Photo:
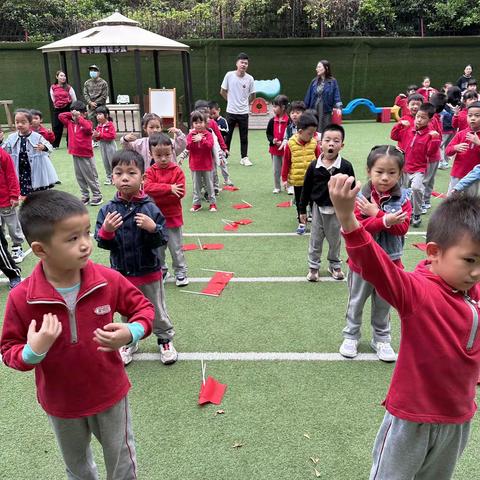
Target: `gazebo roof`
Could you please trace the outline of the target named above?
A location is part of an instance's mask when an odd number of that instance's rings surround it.
[[[94,27],[66,38],[46,45],[39,48],[43,53],[67,51],[81,51],[83,46],[85,48],[104,47],[126,47],[128,51],[136,49],[141,50],[176,51],[189,51],[189,46],[154,33],[139,27],[139,22],[130,19],[117,12],[103,19],[94,22]]]

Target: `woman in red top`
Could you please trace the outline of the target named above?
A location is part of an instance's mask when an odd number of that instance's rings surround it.
[[[55,139],[52,143],[53,148],[58,148],[60,144],[63,133],[63,123],[59,121],[58,117],[61,112],[69,112],[71,103],[77,100],[77,98],[74,90],[67,82],[66,74],[61,70],[56,72],[56,76],[57,82],[50,87],[50,97],[54,107],[54,116],[52,124],[52,129],[55,135]]]

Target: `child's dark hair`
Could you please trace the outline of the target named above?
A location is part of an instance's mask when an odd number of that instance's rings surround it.
[[[431,216],[427,229],[426,242],[435,242],[443,251],[457,244],[463,236],[469,235],[474,243],[480,243],[480,197],[465,194],[460,196],[452,196],[443,201],[434,211]]]
[[[48,190],[35,192],[27,196],[20,208],[19,213],[19,218],[22,229],[27,240],[30,245],[35,241],[45,242],[48,243],[55,232],[55,224],[72,216],[88,214],[87,209],[80,199],[67,192],[52,189]]]
[[[474,102],[467,107],[467,110],[469,110],[473,108],[480,108],[480,102],[478,101],[476,102]]]
[[[218,109],[220,108],[218,102],[214,101],[210,101],[208,104],[209,109]]]
[[[247,54],[243,52],[240,52],[237,56],[236,60],[238,61],[239,60],[249,60],[249,58]]]
[[[472,78],[473,79],[468,80],[468,84],[467,84],[468,86],[475,85],[476,87],[477,83],[477,80]]]
[[[463,96],[463,101],[474,99],[478,99],[479,95],[478,92],[474,91],[475,90],[471,90],[466,92],[465,93]]]
[[[316,118],[312,115],[311,114],[303,113],[300,117],[298,121],[297,126],[298,130],[302,130],[306,129],[310,127],[314,127],[317,128],[318,126],[318,122]]]
[[[306,109],[301,115],[306,114],[314,116],[317,121],[317,123],[319,122],[319,118],[318,111],[314,109]]]
[[[149,122],[153,120],[155,120],[159,121],[161,127],[162,123],[162,121],[161,117],[154,113],[147,113],[143,116],[142,121],[142,129],[145,130],[146,130],[147,127]]]
[[[418,90],[418,86],[414,84],[412,84],[407,86],[407,92],[411,90],[415,90],[414,91]]]
[[[209,102],[205,100],[201,99],[195,101],[194,108],[194,110],[205,110],[210,108],[209,106]]]
[[[298,101],[292,101],[291,104],[290,102],[289,113],[293,111],[298,111],[305,112],[306,108],[305,102],[301,101],[296,100]]]
[[[286,109],[287,109],[289,102],[288,96],[280,94],[275,97],[272,103],[274,104],[272,105],[283,107]]]
[[[77,100],[73,102],[72,103],[70,107],[70,111],[77,110],[75,111],[82,112],[82,113],[88,111],[84,102],[80,100]]]
[[[32,115],[31,110],[21,108],[14,110],[14,117],[18,114],[22,114],[26,116],[29,123],[32,123]]]
[[[112,170],[119,165],[134,165],[140,170],[143,175],[144,171],[144,160],[141,154],[135,151],[131,150],[120,150],[115,153],[112,158]]]
[[[40,120],[43,120],[43,116],[42,112],[36,109],[31,109],[30,112],[32,116],[36,116],[40,117]]]
[[[96,114],[102,114],[108,119],[106,120],[112,121],[112,117],[110,116],[110,112],[108,108],[107,107],[102,105],[96,108],[95,111]]]
[[[367,158],[367,170],[370,171],[374,166],[376,162],[379,158],[388,157],[394,158],[396,162],[400,172],[403,170],[404,164],[404,154],[398,147],[391,145],[379,145],[373,147],[370,152]]]
[[[163,133],[158,132],[154,132],[149,138],[149,147],[150,151],[151,151],[153,147],[160,146],[169,146],[173,148],[172,142],[171,138],[167,135]]]
[[[201,121],[206,123],[207,121],[206,115],[202,112],[197,110],[195,110],[191,113],[190,118],[192,125],[194,121]]]
[[[447,102],[447,98],[446,94],[439,92],[433,94],[430,98],[430,103],[434,106],[435,110],[435,113],[439,113],[442,112]]]
[[[447,91],[447,102],[454,106],[459,105],[461,102],[461,89],[456,86],[452,86],[454,87],[450,87]]]
[[[344,141],[345,137],[345,132],[344,128],[341,125],[333,124],[334,123],[326,125],[322,131],[322,138],[325,133],[329,131],[334,132],[338,132],[341,134],[342,142]]]
[[[425,102],[420,106],[418,112],[424,112],[428,114],[429,119],[433,118],[433,117],[435,113],[435,106],[428,102]]]
[[[407,104],[411,102],[412,101],[419,101],[423,103],[424,101],[424,97],[420,94],[416,93],[412,93],[414,94],[409,95],[407,99]]]

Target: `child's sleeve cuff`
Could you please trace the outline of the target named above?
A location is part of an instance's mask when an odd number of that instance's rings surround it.
[[[128,323],[127,326],[132,336],[132,340],[129,345],[135,344],[136,343],[141,339],[143,338],[145,334],[145,330],[143,326],[143,325],[138,322],[134,322],[132,323]]]
[[[36,364],[40,363],[45,357],[47,353],[46,352],[42,354],[38,354],[33,351],[29,344],[26,344],[23,349],[22,354],[22,360],[27,364],[33,365]]]
[[[345,232],[341,228],[341,232],[345,240],[346,247],[356,247],[364,245],[370,242],[372,237],[366,230],[363,225],[360,224],[358,228],[349,232]]]

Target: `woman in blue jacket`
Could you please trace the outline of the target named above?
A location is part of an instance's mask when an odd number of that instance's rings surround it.
[[[319,118],[318,131],[321,132],[325,126],[331,123],[333,109],[341,110],[342,104],[338,84],[336,80],[332,75],[329,60],[320,60],[316,66],[317,77],[312,80],[306,93],[304,102],[307,108],[316,110]]]

